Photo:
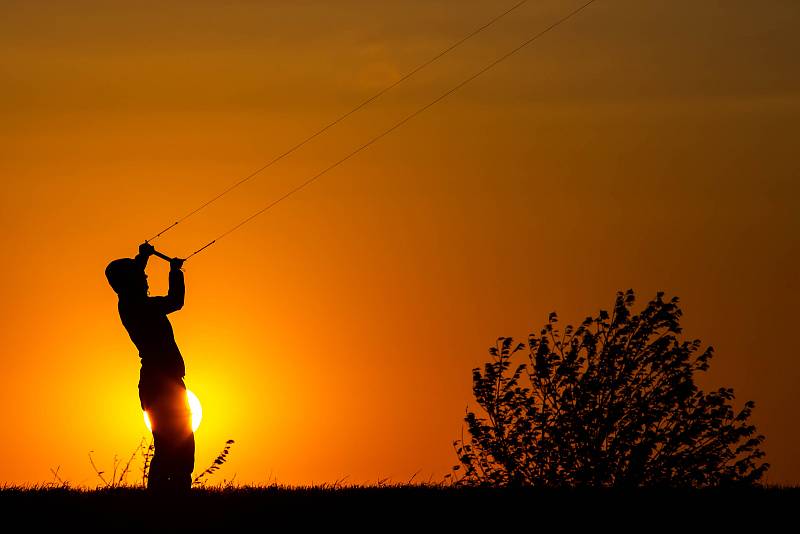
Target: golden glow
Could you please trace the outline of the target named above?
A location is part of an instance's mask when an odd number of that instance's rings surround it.
[[[192,419],[192,431],[196,432],[200,424],[202,417],[202,406],[197,396],[191,391],[187,389],[187,396]],[[144,422],[148,430],[152,432],[152,428],[147,411],[143,411]]]

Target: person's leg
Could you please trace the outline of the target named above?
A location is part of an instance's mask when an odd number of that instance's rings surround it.
[[[177,446],[174,467],[173,478],[173,482],[176,488],[187,490],[191,488],[192,482],[192,472],[194,468],[195,442],[193,432],[186,436],[184,436]]]
[[[159,378],[140,381],[140,397],[143,409],[147,411],[151,423],[154,439],[154,452],[148,476],[148,489],[163,489],[186,490],[191,488],[191,476],[194,465],[195,444],[191,426],[191,416],[185,386],[182,380]]]
[[[139,387],[139,396],[142,409],[147,412],[151,425],[151,429],[153,436],[153,454],[150,460],[147,476],[147,490],[157,490],[165,488],[168,482],[168,474],[165,469],[165,459],[167,443],[161,436],[157,429],[161,426],[162,412],[161,403],[159,403],[160,391],[157,380],[152,377],[141,376]]]
[[[156,490],[165,489],[168,485],[168,473],[165,467],[165,458],[168,454],[167,448],[168,442],[165,444],[164,440],[155,432],[153,433],[154,445],[154,451],[150,463],[147,479],[147,490]],[[154,416],[150,415],[152,421]]]
[[[179,491],[189,490],[191,486],[191,475],[194,465],[194,438],[191,428],[191,415],[188,404],[185,387],[181,381],[171,383],[162,393],[162,411],[160,421],[160,425],[163,448],[167,454],[162,457],[164,469],[167,474],[170,488]]]

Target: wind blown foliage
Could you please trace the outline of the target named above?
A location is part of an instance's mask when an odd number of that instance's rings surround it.
[[[143,488],[147,487],[150,466],[154,453],[154,442],[151,438],[148,444],[143,437],[139,444],[125,464],[115,455],[112,467],[112,472],[108,474],[97,467],[92,456],[93,451],[89,451],[89,458],[91,465],[102,484],[98,488],[112,489],[138,487]],[[196,488],[205,487],[209,477],[218,471],[227,460],[231,447],[235,442],[232,438],[225,442],[224,447],[208,468],[201,472],[193,479],[192,486]],[[127,480],[127,476],[131,471],[131,467],[138,451],[142,458],[141,474],[142,473],[141,483],[136,485],[130,485]],[[56,487],[69,488],[69,483],[63,480],[59,473],[60,467],[49,470],[53,475],[53,479],[47,487]],[[235,474],[232,480],[224,482],[226,486],[230,486],[235,478]]]
[[[196,476],[193,481],[193,486],[196,486],[205,484],[204,476],[205,477],[214,473],[227,461],[227,457],[234,440],[230,439],[227,440],[223,449],[221,452],[207,469]]]
[[[471,439],[453,442],[460,464],[453,469],[465,468],[458,484],[487,486],[700,487],[757,483],[769,467],[759,446],[764,439],[748,421],[755,403],[749,400],[737,414],[732,405],[734,390],[724,387],[706,394],[696,386],[694,374],[708,369],[713,347],[700,351],[700,340],[682,341],[678,297],[665,302],[662,291],[638,314],[632,314],[634,292],[618,292],[612,314],[602,309],[596,317],[588,317],[576,328],[567,325],[561,333],[555,312],[539,334],[529,334],[527,346],[502,336],[489,351],[493,360],[473,370],[473,393],[486,417],[468,411],[465,418]],[[516,354],[525,352],[526,362],[511,366]]]

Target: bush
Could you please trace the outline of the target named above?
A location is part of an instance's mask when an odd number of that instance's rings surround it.
[[[699,353],[700,340],[679,341],[681,312],[677,297],[665,302],[661,292],[637,315],[630,313],[635,299],[633,291],[618,292],[612,314],[602,310],[596,317],[587,317],[576,329],[569,325],[560,332],[555,312],[539,334],[529,334],[527,346],[502,336],[489,351],[492,358],[482,369],[473,368],[473,393],[486,417],[470,412],[465,417],[471,439],[453,442],[460,463],[453,470],[465,469],[457,484],[489,486],[698,487],[758,483],[770,464],[758,462],[765,454],[758,448],[764,439],[748,421],[755,403],[749,400],[737,414],[732,407],[733,390],[725,387],[706,394],[697,387],[693,375],[707,370],[714,350],[710,347]],[[526,352],[527,359],[512,370],[512,360],[518,352]]]

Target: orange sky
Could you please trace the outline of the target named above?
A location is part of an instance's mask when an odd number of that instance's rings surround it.
[[[450,443],[460,436],[464,409],[471,401],[471,369],[487,360],[486,350],[499,335],[523,337],[541,326],[552,309],[570,323],[613,303],[615,290],[635,288],[642,304],[659,289],[682,298],[685,334],[715,346],[717,353],[702,385],[734,387],[738,401],[756,400],[755,422],[766,437],[770,482],[800,483],[800,436],[793,407],[800,401],[800,354],[794,340],[797,286],[800,111],[800,7],[792,0],[714,2],[601,0],[587,11],[303,191],[186,264],[187,306],[171,318],[187,367],[186,383],[202,400],[206,416],[197,434],[197,466],[205,468],[229,437],[237,441],[217,481],[307,483],[348,478],[348,482],[441,478],[456,460]],[[6,1],[0,7],[0,214],[3,233],[0,400],[8,411],[0,431],[0,482],[49,482],[51,467],[74,484],[96,484],[87,452],[104,468],[131,451],[145,434],[137,394],[139,358],[117,317],[116,300],[102,273],[109,260],[135,254],[138,243],[503,10],[511,1],[392,2],[138,2],[134,3]],[[583,2],[545,0],[525,7],[362,112],[171,232],[155,244],[167,254],[185,255]],[[149,271],[152,295],[166,291],[166,265],[154,258]]]

